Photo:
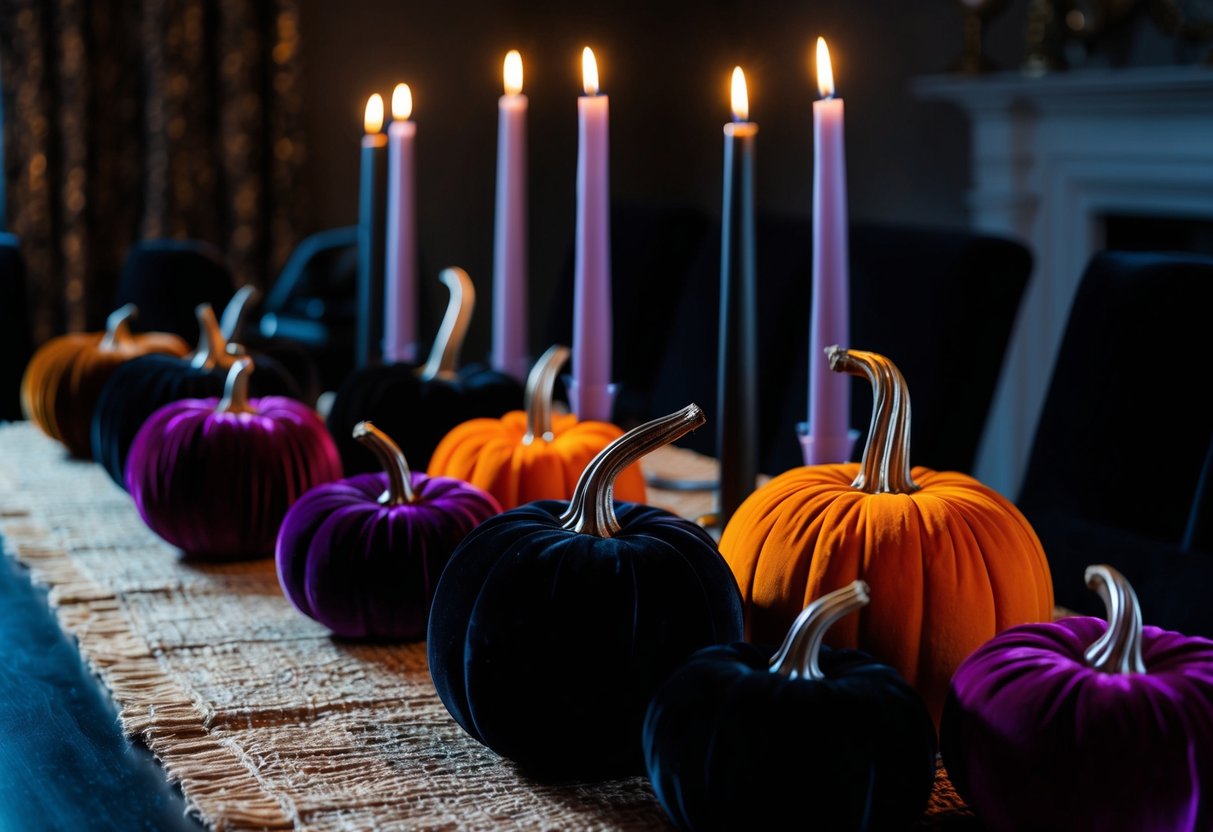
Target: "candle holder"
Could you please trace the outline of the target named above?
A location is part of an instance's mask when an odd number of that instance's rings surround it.
[[[1010,0],[950,0],[964,13],[964,47],[962,53],[952,64],[950,71],[961,74],[973,75],[996,71],[1001,68],[987,56],[984,49],[984,37],[986,24],[1010,5]]]

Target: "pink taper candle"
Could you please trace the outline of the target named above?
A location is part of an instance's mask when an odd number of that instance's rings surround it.
[[[809,398],[807,432],[802,430],[800,435],[805,465],[845,462],[851,459],[854,440],[849,423],[850,376],[829,371],[825,349],[833,345],[848,347],[849,299],[848,215],[844,143],[844,100],[835,97],[831,62],[824,39],[817,38],[817,76],[821,98],[813,103],[814,145],[812,300],[809,348]]]
[[[611,420],[614,391],[611,381],[612,324],[609,213],[610,201],[608,155],[608,96],[598,94],[598,71],[593,52],[587,46],[583,52],[583,77],[585,94],[578,99],[579,141],[578,149],[572,378],[568,385],[571,409],[582,420]]]
[[[494,249],[493,337],[492,364],[494,368],[525,383],[530,367],[528,348],[527,204],[526,121],[528,98],[522,94],[523,68],[520,53],[512,49],[505,58],[503,72],[505,93],[499,100]]]
[[[417,311],[418,307],[414,143],[416,126],[410,119],[413,101],[409,85],[401,83],[394,90],[391,104],[393,119],[388,130],[388,199],[386,221],[387,233],[384,340],[383,351],[384,359],[389,362],[414,362],[417,357]]]

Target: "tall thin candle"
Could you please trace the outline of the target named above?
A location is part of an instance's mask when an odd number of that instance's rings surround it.
[[[717,447],[721,470],[716,521],[723,528],[742,502],[755,488],[757,473],[757,418],[756,273],[754,205],[756,123],[748,121],[748,91],[741,67],[733,69],[731,88],[733,122],[724,125],[724,157],[718,371]]]
[[[568,385],[572,411],[583,420],[610,420],[613,409],[614,388],[611,382],[612,323],[609,216],[610,200],[608,160],[609,156],[609,102],[607,96],[599,94],[598,68],[593,52],[587,46],[582,53],[584,95],[578,99],[579,137],[577,172],[577,190],[572,378]]]
[[[390,362],[415,362],[417,355],[417,312],[418,302],[414,151],[416,124],[410,118],[413,107],[411,88],[402,82],[395,87],[392,97],[392,122],[388,129],[388,183],[386,228],[387,238],[385,287],[384,358]]]
[[[849,338],[849,277],[848,218],[844,142],[844,100],[835,96],[832,67],[826,41],[817,38],[817,79],[821,98],[813,104],[814,144],[812,297],[809,356],[809,398],[807,430],[800,435],[805,463],[809,465],[849,461],[854,445],[854,436],[850,429],[850,380],[847,375],[829,372],[825,350],[832,345],[847,346]]]
[[[365,110],[364,121],[365,134],[361,144],[361,163],[359,189],[357,299],[357,331],[355,354],[357,366],[361,367],[375,363],[380,359],[382,346],[384,294],[384,220],[386,196],[386,175],[385,155],[387,140],[381,131],[384,119],[383,98],[377,93],[369,97]]]
[[[526,121],[528,98],[522,94],[523,68],[520,52],[512,49],[506,56],[503,67],[504,94],[499,99],[494,248],[493,333],[492,365],[496,369],[524,382],[529,372],[530,359],[528,351],[527,208]]]

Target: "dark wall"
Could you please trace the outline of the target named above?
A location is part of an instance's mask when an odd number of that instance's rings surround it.
[[[469,2],[444,4],[359,0],[303,0],[303,19],[309,158],[304,181],[313,229],[349,224],[355,220],[358,146],[364,100],[375,90],[387,96],[397,81],[407,81],[413,89],[418,130],[418,194],[422,281],[433,288],[440,268],[460,264],[478,284],[480,303],[464,358],[481,359],[488,350],[497,97],[501,94],[501,61],[509,47],[522,50],[529,100],[532,341],[558,275],[570,256],[574,218],[577,96],[580,91],[580,51],[592,45],[599,60],[603,91],[611,97],[612,189],[615,199],[686,203],[718,215],[721,189],[721,127],[729,118],[727,83],[733,64],[743,65],[749,81],[752,119],[760,124],[758,200],[761,210],[809,216],[812,178],[811,108],[817,94],[810,59],[817,34],[830,41],[840,95],[846,99],[849,189],[852,217],[942,225],[963,225],[968,163],[967,130],[962,114],[946,105],[918,102],[908,90],[911,78],[945,71],[959,50],[963,30],[957,4],[946,0],[810,0],[746,3],[717,0],[609,3]],[[1024,1],[1019,0],[989,30],[989,50],[1007,69],[1017,66],[1024,52]],[[428,292],[422,333],[426,341],[434,331],[443,298],[438,286]],[[548,345],[531,343],[536,354]]]

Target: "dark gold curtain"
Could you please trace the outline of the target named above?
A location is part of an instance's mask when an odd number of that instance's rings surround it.
[[[0,73],[4,90],[4,135],[8,229],[20,237],[30,276],[29,297],[33,335],[38,343],[58,332],[97,328],[109,309],[121,264],[133,241],[153,237],[191,237],[215,244],[228,255],[238,283],[271,283],[297,241],[303,207],[293,188],[303,157],[299,0],[0,0]]]

